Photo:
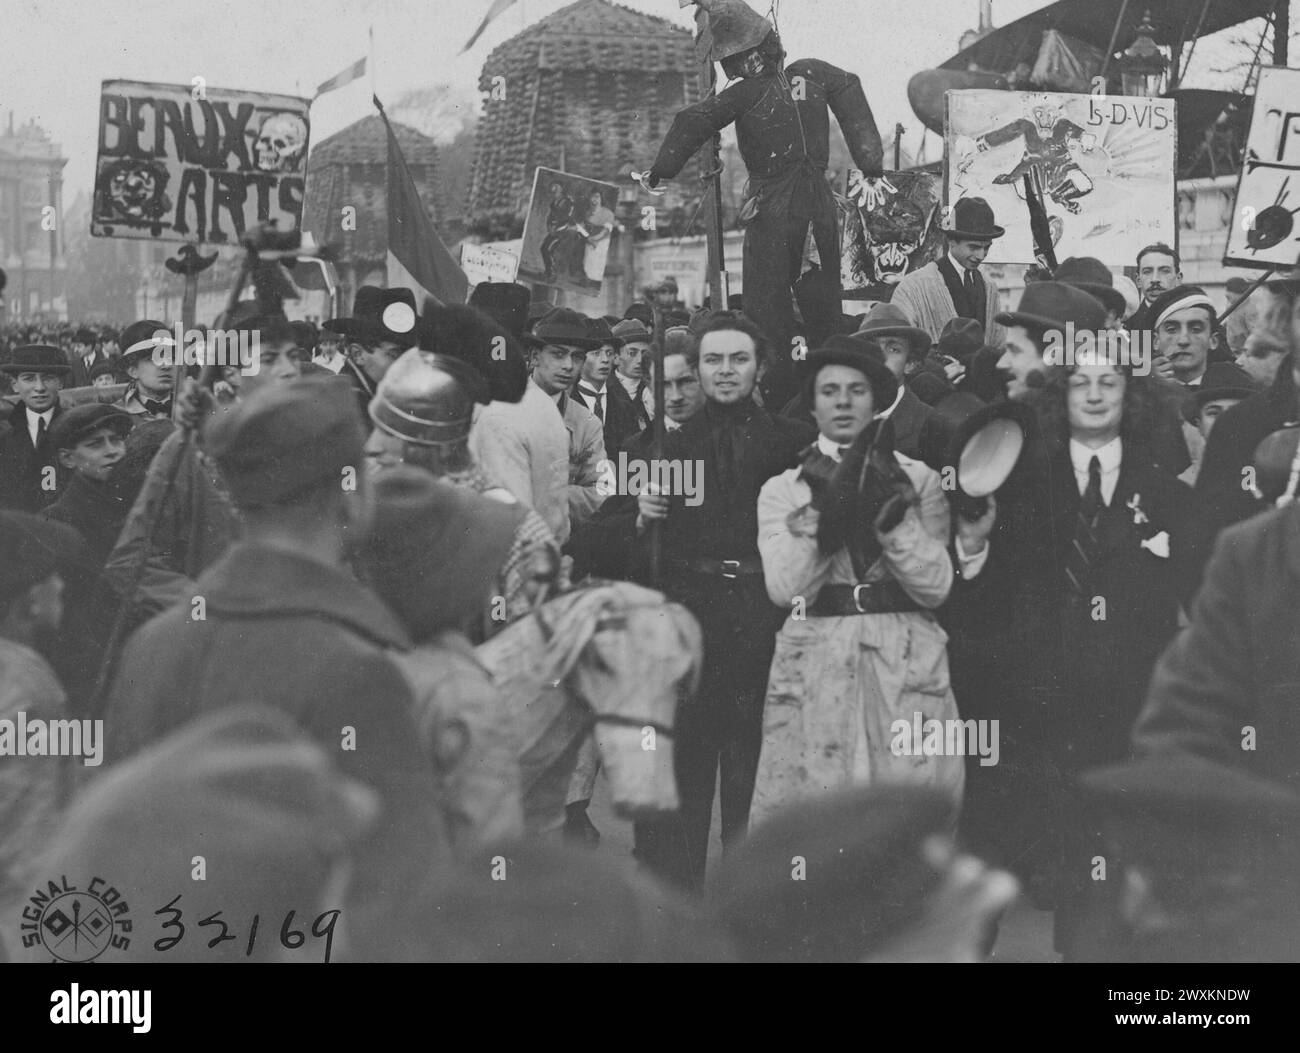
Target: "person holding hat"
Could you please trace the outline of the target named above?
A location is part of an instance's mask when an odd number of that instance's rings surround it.
[[[416,300],[413,291],[405,288],[386,289],[374,286],[363,286],[357,289],[351,316],[327,321],[324,328],[343,335],[347,360],[338,371],[338,375],[347,377],[351,382],[363,420],[379,383],[387,370],[400,355],[418,344]]]
[[[35,512],[56,500],[65,474],[48,439],[49,429],[62,412],[58,395],[71,371],[62,352],[54,346],[26,344],[13,349],[7,361],[0,363],[0,371],[11,377],[20,402],[0,419],[0,508]]]
[[[116,765],[194,719],[255,700],[285,713],[338,760],[341,770],[377,792],[385,816],[368,848],[376,865],[369,888],[357,888],[357,895],[401,897],[445,857],[445,839],[429,757],[415,723],[413,692],[386,652],[410,648],[410,638],[392,612],[345,569],[350,545],[368,529],[373,513],[369,481],[362,470],[363,437],[352,391],[334,378],[312,378],[267,385],[212,421],[205,433],[205,447],[217,463],[242,516],[244,536],[198,577],[189,598],[139,628],[127,642],[105,711],[108,761]]]
[[[1255,394],[1260,388],[1243,369],[1229,363],[1211,363],[1205,371],[1202,382],[1183,406],[1184,419],[1196,429],[1204,442],[1208,441],[1212,428],[1220,415],[1243,400]],[[1200,456],[1195,456],[1191,466],[1178,477],[1189,486],[1194,486],[1200,467]]]
[[[56,720],[68,717],[64,689],[40,650],[63,622],[62,569],[77,557],[82,541],[72,528],[25,513],[0,511],[0,720],[12,721],[25,712],[29,719]],[[0,762],[0,905],[6,929],[16,913],[18,899],[28,891],[20,866],[47,841],[59,811],[62,781],[69,776],[65,768],[81,759],[6,755]],[[0,961],[4,956],[4,941],[0,932]]]
[[[777,636],[764,711],[764,733],[750,817],[756,822],[793,802],[855,784],[898,781],[935,786],[960,801],[964,776],[962,757],[930,757],[896,749],[895,720],[957,720],[957,709],[948,676],[944,633],[931,612],[946,600],[953,581],[948,506],[936,471],[891,449],[887,419],[873,423],[877,410],[893,406],[900,385],[878,346],[858,337],[835,336],[808,356],[808,396],[820,435],[802,464],[766,481],[758,497],[759,543],[768,597],[791,612]],[[870,478],[859,487],[860,471]]]
[[[764,482],[798,463],[799,452],[813,438],[812,429],[800,422],[773,415],[755,403],[752,395],[772,352],[762,333],[747,317],[718,313],[686,349],[686,362],[697,369],[705,400],[703,408],[666,437],[662,456],[666,462],[695,463],[702,469],[702,499],[687,501],[687,495],[644,492],[637,496],[636,542],[629,562],[639,568],[648,566],[649,523],[661,519],[664,581],[653,585],[686,606],[701,624],[705,655],[698,694],[678,707],[674,759],[681,809],[677,818],[637,825],[638,857],[658,875],[681,886],[702,891],[716,786],[721,785],[721,840],[727,849],[745,835],[762,737],[762,709],[776,633],[785,613],[768,598],[758,544],[757,498]]]
[[[830,115],[833,111],[855,165],[872,181],[884,170],[881,138],[858,76],[818,59],[801,59],[784,66],[784,51],[773,25],[739,0],[710,0],[698,3],[699,40],[708,42],[708,59],[719,63],[733,83],[712,96],[678,112],[644,181],[648,187],[676,176],[703,144],[733,122],[749,178],[743,263],[746,312],[778,351],[764,383],[765,404],[779,408],[798,392],[798,371],[791,353],[796,332],[794,303],[798,300],[809,346],[816,346],[837,330],[842,298],[837,207],[828,180]],[[820,264],[811,266],[807,254],[810,230]]]
[[[947,249],[943,257],[903,276],[896,287],[890,302],[902,309],[913,324],[928,333],[932,341],[937,341],[946,323],[954,317],[976,319],[984,328],[984,341],[998,347],[1002,339],[1001,323],[997,320],[998,289],[984,279],[979,270],[993,241],[1006,232],[995,223],[992,209],[982,197],[962,197],[954,204],[943,227]]]
[[[587,324],[592,336],[601,342],[599,346],[589,351],[583,361],[581,372],[571,391],[572,400],[592,412],[602,423],[606,452],[613,455],[647,426],[644,403],[635,403],[622,383],[609,383],[614,364],[623,346],[623,340],[615,335],[608,322],[602,319],[589,319]]]
[[[653,388],[648,382],[649,368],[653,359],[653,332],[645,323],[634,319],[627,319],[613,327],[613,336],[620,343],[615,352],[614,376],[632,403],[636,414],[639,431],[648,428],[654,416]]]
[[[513,405],[495,401],[481,410],[470,436],[470,451],[487,474],[540,514],[559,544],[568,540],[574,521],[586,521],[604,499],[597,489],[598,465],[605,457],[602,425],[588,409],[574,402],[567,394],[580,373],[585,354],[600,344],[591,336],[581,313],[559,307],[542,318],[525,337],[532,377],[521,400]]]
[[[119,362],[130,379],[129,385],[117,404],[132,416],[142,420],[172,419],[173,370],[181,367],[174,361],[180,353],[165,323],[146,319],[132,324],[123,332],[123,348]]]
[[[497,588],[499,569],[507,559],[525,515],[522,505],[498,502],[409,466],[396,466],[375,476],[376,517],[359,559],[375,591],[400,618],[416,647],[392,657],[411,685],[416,701],[415,714],[439,779],[439,801],[457,857],[470,858],[489,844],[523,834],[524,824],[520,793],[519,758],[511,713],[487,670],[478,662],[466,632],[481,619]]]

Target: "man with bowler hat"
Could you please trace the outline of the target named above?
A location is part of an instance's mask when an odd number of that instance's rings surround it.
[[[45,345],[23,345],[14,349],[8,361],[0,364],[0,370],[11,378],[20,401],[6,415],[0,416],[0,508],[34,512],[56,501],[65,473],[60,467],[48,434],[53,422],[60,415],[59,392],[71,371],[64,355],[57,347]]]

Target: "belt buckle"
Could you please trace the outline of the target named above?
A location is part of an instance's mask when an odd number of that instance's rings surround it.
[[[722,567],[721,576],[725,578],[734,580],[739,576],[740,566],[740,561],[736,560],[721,560],[720,563]],[[727,567],[735,568],[733,572],[728,572]]]
[[[873,588],[875,583],[864,583],[855,584],[852,594],[852,598],[856,609],[858,613],[863,614],[868,613],[861,605],[859,594],[859,590]]]

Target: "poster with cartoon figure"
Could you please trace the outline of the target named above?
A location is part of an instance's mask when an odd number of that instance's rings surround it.
[[[850,168],[848,173],[841,233],[842,257],[841,275],[845,299],[888,299],[894,286],[908,273],[938,257],[943,252],[943,237],[939,229],[938,215],[943,185],[938,175],[923,171],[888,172],[864,188],[861,170]]]
[[[1260,69],[1247,146],[1236,195],[1235,221],[1230,224],[1224,263],[1228,265],[1267,268],[1290,267],[1300,253],[1300,125],[1300,69],[1267,67]]]
[[[584,296],[597,296],[601,290],[613,232],[617,224],[614,211],[619,187],[613,184],[539,166],[535,172],[533,189],[523,233],[518,275],[519,279],[568,290]]]
[[[275,219],[281,232],[300,228],[310,127],[309,101],[298,97],[210,88],[202,84],[174,85],[112,80],[103,82],[100,105],[99,136],[91,226],[92,236],[238,245],[247,230],[264,221]]]
[[[1156,241],[1176,243],[1175,168],[1177,152],[1175,103],[1170,99],[990,90],[949,91],[945,98],[946,190],[949,204],[966,195],[986,198],[1007,235],[993,242],[987,262],[1027,264],[1035,261],[1025,194],[1025,176],[1041,191],[1057,260],[1090,255],[1111,266],[1130,265],[1141,247]]]

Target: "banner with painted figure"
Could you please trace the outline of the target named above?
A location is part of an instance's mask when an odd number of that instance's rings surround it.
[[[864,186],[861,170],[849,168],[846,187],[848,200],[841,213],[841,274],[844,298],[886,300],[904,275],[925,265],[943,253],[943,237],[937,221],[943,186],[939,175],[921,171],[884,172],[882,179]]]
[[[115,80],[102,82],[98,150],[91,227],[94,236],[236,245],[249,229],[266,220],[276,220],[280,231],[297,230],[301,224],[310,123],[308,100],[291,96],[191,86]]]
[[[1237,266],[1278,268],[1292,266],[1300,254],[1300,225],[1295,218],[1300,212],[1300,69],[1264,67],[1260,71],[1244,162],[1239,178],[1236,202],[1223,263]]]
[[[600,292],[613,231],[616,225],[614,210],[617,204],[618,186],[551,169],[539,167],[536,171],[530,204],[524,227],[518,278],[573,291],[585,296],[595,296]]]
[[[984,197],[1007,234],[993,242],[987,260],[992,263],[1032,264],[1035,259],[1024,186],[1026,174],[1041,189],[1057,260],[1088,255],[1112,266],[1131,265],[1139,249],[1153,242],[1176,243],[1175,171],[1178,126],[1172,99],[1095,95],[972,90],[948,92],[945,97],[945,168],[948,205],[965,196]]]

